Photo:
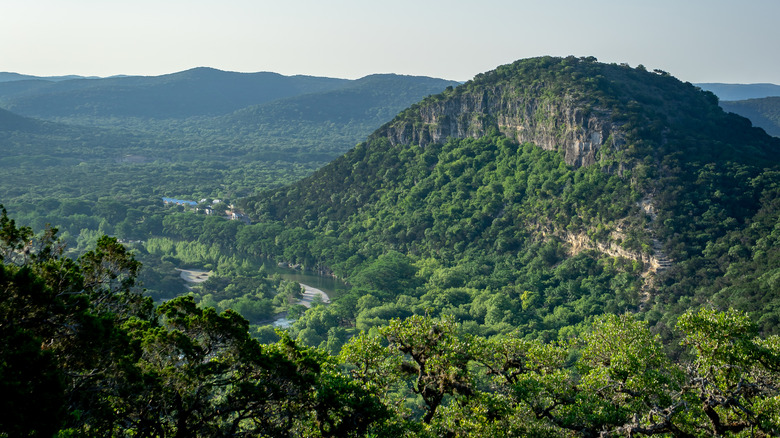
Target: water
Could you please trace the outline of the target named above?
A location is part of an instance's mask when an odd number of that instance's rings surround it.
[[[314,288],[319,289],[326,293],[331,300],[347,292],[350,287],[342,281],[328,276],[322,276],[315,273],[301,271],[289,268],[279,267],[275,265],[271,266],[266,265],[266,271],[270,274],[278,273],[283,279],[300,283],[305,284]]]
[[[289,329],[295,321],[287,318],[279,318],[274,321],[272,325],[275,327],[283,329]]]
[[[171,203],[179,205],[183,205],[196,206],[197,202],[193,201],[176,199],[167,197],[162,197],[163,202],[167,204],[167,203]]]
[[[318,275],[314,273],[297,270],[289,268],[280,267],[276,265],[266,264],[265,267],[267,273],[272,274],[279,274],[283,279],[303,284],[319,289],[327,294],[330,300],[347,292],[350,288],[347,284],[340,280],[330,277]],[[280,317],[273,322],[273,326],[284,329],[289,328],[296,320]]]

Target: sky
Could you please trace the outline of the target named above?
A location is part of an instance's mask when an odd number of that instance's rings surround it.
[[[376,73],[393,73],[463,80],[519,59],[544,55],[563,56],[594,56],[603,62],[627,63],[666,71],[686,82],[780,83],[780,24],[780,0],[539,0],[395,0],[391,1],[351,0],[4,0],[0,17],[0,70],[42,76],[73,74],[89,76],[134,75],[159,75],[201,66],[240,72],[272,71],[286,75],[299,74],[353,79]]]

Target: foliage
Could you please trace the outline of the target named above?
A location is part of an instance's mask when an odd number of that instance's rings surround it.
[[[675,362],[667,356],[657,335],[652,335],[646,324],[628,315],[606,315],[597,319],[584,334],[566,343],[522,340],[515,334],[487,338],[468,334],[450,320],[421,317],[397,320],[381,331],[384,340],[362,334],[348,342],[341,357],[351,368],[354,376],[379,388],[386,402],[397,405],[399,397],[420,396],[426,411],[420,418],[427,432],[457,436],[489,436],[497,430],[508,436],[610,436],[661,435],[684,436],[739,436],[744,430],[762,437],[776,435],[778,426],[777,385],[779,359],[775,336],[765,339],[753,337],[747,317],[733,310],[724,313],[706,310],[686,312],[679,323],[687,344],[693,346],[693,360]],[[716,353],[711,346],[725,346],[727,350]]]
[[[364,436],[389,417],[389,411],[359,382],[348,379],[324,353],[300,346],[284,333],[277,344],[264,348],[248,335],[249,322],[231,310],[219,314],[214,308],[199,309],[191,297],[179,297],[152,310],[152,303],[132,288],[139,264],[114,238],[100,237],[96,249],[83,255],[77,263],[62,257],[53,229],[33,238],[30,228],[17,227],[3,209],[1,243],[4,259],[0,269],[0,287],[4,291],[0,305],[0,336],[2,348],[0,374],[4,391],[4,413],[0,420],[0,436],[51,436],[59,431],[62,436]]]
[[[333,313],[352,314],[362,330],[430,308],[474,324],[477,333],[509,332],[515,326],[525,335],[548,339],[563,338],[581,332],[583,325],[599,314],[639,310],[666,340],[674,336],[674,320],[690,307],[710,302],[754,313],[765,333],[777,333],[777,235],[780,144],[744,119],[719,109],[715,96],[665,74],[596,62],[592,59],[542,57],[520,61],[480,75],[473,80],[413,105],[348,153],[303,180],[243,201],[266,226],[294,227],[303,241],[283,258],[328,269],[365,287],[363,306],[355,306],[358,296]],[[560,143],[556,152],[512,141],[513,131],[499,121],[514,120],[535,108],[554,108],[546,125],[553,129],[566,123],[564,111],[582,114],[582,129],[597,121],[612,128],[590,166],[569,167],[563,159],[565,137],[557,131],[552,134]],[[374,262],[398,251],[420,266],[416,284],[383,288],[372,284]],[[475,130],[438,140],[421,140],[451,118],[483,121],[458,126]],[[261,240],[265,254],[281,254]],[[456,110],[483,101],[464,114]]]
[[[777,336],[761,338],[746,314],[733,310],[719,312],[705,308],[684,313],[678,323],[685,347],[690,347],[691,360],[672,360],[645,323],[629,315],[603,315],[566,342],[522,339],[516,332],[498,336],[473,335],[451,317],[416,316],[393,320],[374,335],[363,333],[350,339],[337,358],[325,351],[301,346],[284,331],[276,343],[264,346],[249,336],[249,322],[234,312],[198,307],[192,297],[179,297],[155,308],[131,288],[138,264],[115,239],[100,237],[96,250],[85,254],[78,263],[61,256],[54,229],[33,237],[29,228],[19,227],[3,212],[1,237],[4,261],[0,268],[0,286],[4,292],[0,305],[0,375],[4,392],[0,431],[1,436],[324,436],[496,436],[608,436],[629,435],[720,436],[773,436],[779,432],[780,343]]]

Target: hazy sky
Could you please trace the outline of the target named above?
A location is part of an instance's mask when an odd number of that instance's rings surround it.
[[[0,70],[37,75],[159,75],[201,66],[241,72],[273,71],[287,75],[302,74],[355,79],[375,72],[422,75],[461,80],[521,58],[545,55],[595,56],[603,62],[621,62],[666,70],[682,80],[696,82],[780,83],[780,0],[539,0],[445,0],[276,0],[4,0],[0,13]]]

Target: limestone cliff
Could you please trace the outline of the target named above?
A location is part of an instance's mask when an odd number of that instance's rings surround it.
[[[447,94],[445,98],[429,99],[407,110],[405,117],[396,119],[380,129],[374,136],[386,136],[392,144],[418,144],[422,146],[434,142],[443,142],[450,138],[478,138],[495,129],[521,143],[529,142],[548,150],[559,150],[567,163],[576,167],[589,165],[597,162],[598,152],[602,147],[620,148],[625,142],[622,126],[613,122],[610,112],[602,109],[592,109],[571,95],[551,96],[542,89],[525,90],[512,86],[498,86],[493,88],[476,91],[458,91]]]

